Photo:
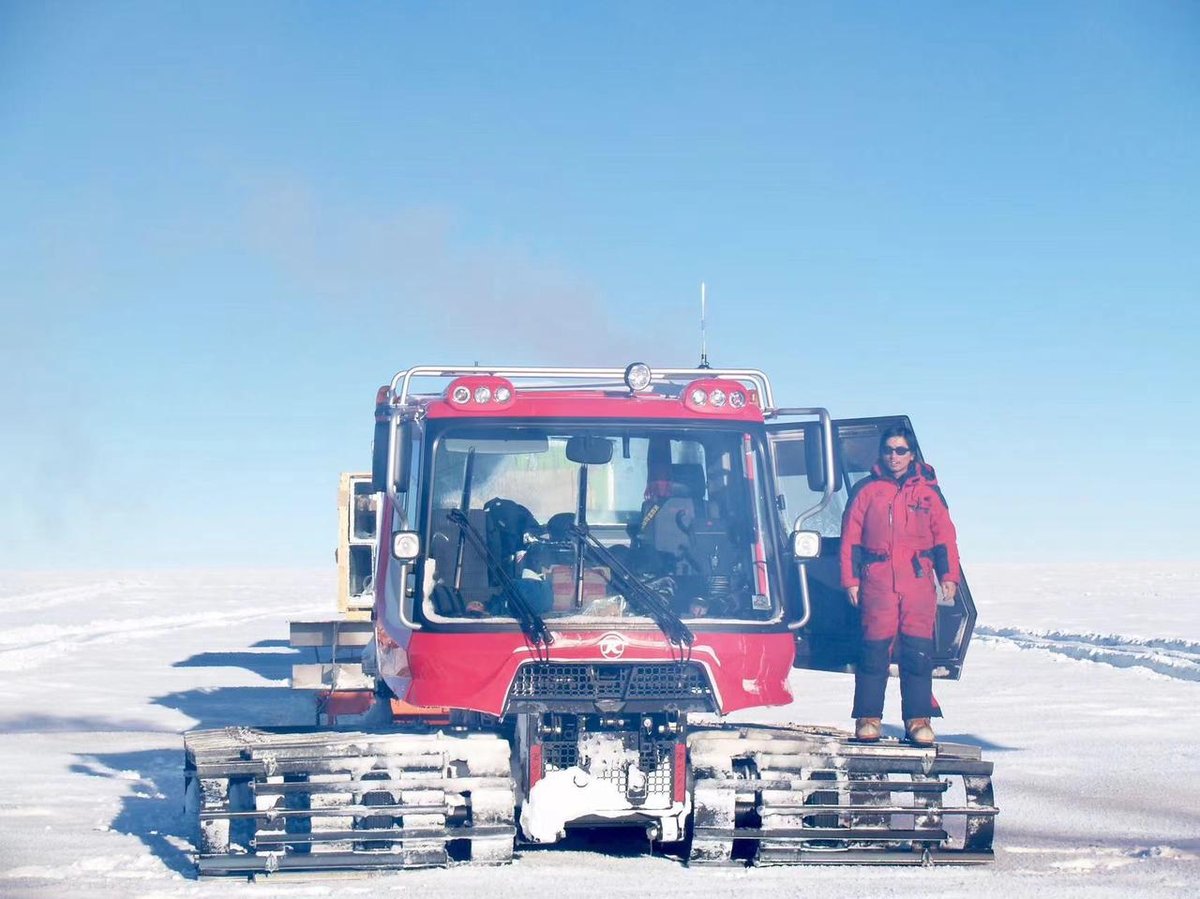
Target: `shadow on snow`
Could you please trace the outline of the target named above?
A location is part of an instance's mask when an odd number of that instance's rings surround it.
[[[70,717],[37,713],[0,718],[0,734],[65,733],[111,733],[128,732],[173,733],[176,731],[158,725],[133,719],[113,718],[90,715],[85,715]]]
[[[175,662],[172,667],[179,668],[208,667],[241,668],[252,672],[267,680],[285,681],[290,677],[292,665],[309,660],[306,654],[298,651],[285,653],[271,652],[238,651],[234,652],[201,652],[181,661]]]
[[[193,842],[192,827],[184,812],[183,779],[184,755],[181,747],[177,749],[162,749],[100,754],[78,754],[79,761],[68,768],[73,773],[94,777],[119,780],[128,784],[132,792],[123,798],[121,810],[109,825],[113,831],[136,837],[171,870],[189,878],[196,878],[194,865],[187,847]]]
[[[177,748],[98,754],[79,754],[69,771],[84,776],[119,780],[128,784],[129,793],[122,798],[122,807],[109,826],[116,832],[136,837],[168,868],[188,878],[196,877],[192,854],[194,824],[185,813],[183,789],[184,754],[181,740]],[[283,686],[269,685],[258,687],[241,686],[191,689],[164,694],[151,700],[154,704],[181,712],[195,721],[197,730],[235,725],[262,726],[314,725],[315,711],[312,697]],[[286,647],[286,641],[266,640],[255,644],[256,651],[200,653],[178,663],[174,667],[240,667],[271,680],[287,680],[291,667],[304,653],[270,651]],[[109,731],[163,731],[134,720],[91,718],[58,718],[32,715],[0,721],[0,732]]]
[[[179,711],[196,721],[195,730],[231,726],[290,726],[315,724],[315,706],[313,697],[285,687],[239,687],[201,688],[170,693],[152,700],[155,704]]]

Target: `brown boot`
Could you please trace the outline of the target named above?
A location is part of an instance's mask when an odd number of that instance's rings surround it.
[[[912,744],[924,747],[933,746],[936,738],[929,718],[914,718],[906,720],[906,739]]]
[[[880,739],[882,722],[881,718],[873,717],[856,718],[855,739],[860,742],[875,742]]]

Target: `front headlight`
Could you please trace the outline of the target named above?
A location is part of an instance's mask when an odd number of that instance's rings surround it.
[[[792,544],[793,554],[796,559],[814,559],[820,555],[821,543],[821,536],[818,531],[798,530],[792,536]]]
[[[412,562],[420,556],[420,536],[417,532],[407,531],[393,533],[392,542],[392,554],[395,559],[402,562]]]

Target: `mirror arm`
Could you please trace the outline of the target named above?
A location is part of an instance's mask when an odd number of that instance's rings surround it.
[[[387,481],[385,487],[386,495],[391,498],[396,505],[400,505],[397,488],[398,468],[396,454],[396,447],[398,436],[398,416],[393,413],[390,417],[387,432]]]
[[[811,618],[811,604],[805,563],[798,562],[798,575],[800,583],[800,589],[802,609],[802,614],[799,620],[787,623],[788,630],[795,631],[805,626]]]
[[[408,585],[408,580],[411,567],[410,563],[399,563],[398,577],[400,581],[400,588],[398,592],[398,616],[403,627],[413,631],[422,629],[422,625],[411,618],[407,610],[407,604],[410,599]]]

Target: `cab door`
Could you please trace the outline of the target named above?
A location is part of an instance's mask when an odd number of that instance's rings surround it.
[[[887,428],[901,424],[913,430],[907,415],[834,420],[834,471],[829,473],[834,489],[828,504],[808,514],[800,526],[822,533],[821,557],[806,564],[810,613],[806,625],[797,632],[795,667],[846,672],[856,663],[861,639],[860,612],[849,604],[840,582],[841,519],[853,484],[868,476],[877,459],[880,436]],[[783,423],[767,425],[775,465],[776,505],[781,515],[782,533],[791,533],[797,515],[813,506],[822,494],[824,473],[818,470],[821,456],[813,445],[820,435],[811,423]],[[935,627],[934,677],[958,679],[977,615],[964,573],[953,601],[946,604],[940,597]],[[916,460],[923,461],[918,440],[913,446]]]

